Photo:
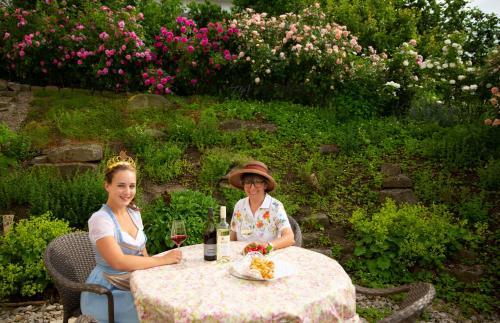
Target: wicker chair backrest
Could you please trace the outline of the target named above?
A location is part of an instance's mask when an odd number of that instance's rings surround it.
[[[291,216],[288,216],[289,221],[293,232],[294,232],[295,246],[300,247],[302,247],[303,239],[302,240],[302,235],[300,227],[296,220]]]
[[[50,274],[54,279],[57,289],[61,295],[65,317],[76,316],[80,315],[80,291],[73,291],[62,285],[62,281],[64,278],[76,283],[85,283],[88,276],[95,266],[95,254],[88,236],[88,232],[74,232],[59,237],[50,242],[46,249],[45,258],[45,264]]]

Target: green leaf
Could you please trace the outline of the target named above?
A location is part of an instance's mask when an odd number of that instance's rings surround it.
[[[362,246],[359,246],[355,248],[354,253],[355,256],[361,256],[365,254],[366,252],[366,248]]]
[[[377,258],[376,262],[378,267],[379,268],[383,270],[390,268],[391,262],[391,260],[387,257],[384,256],[382,257]]]

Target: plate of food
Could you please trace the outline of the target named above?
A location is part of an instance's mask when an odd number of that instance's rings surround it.
[[[229,268],[229,272],[234,276],[243,279],[261,281],[272,281],[292,275],[296,272],[295,267],[287,262],[280,260],[262,256],[262,254],[258,252],[249,252],[240,260],[232,264]]]
[[[272,249],[269,245],[267,248],[260,244],[253,242],[251,242],[245,246],[242,253],[244,254],[242,255],[246,255],[249,253],[254,252],[258,252],[262,254],[262,255],[266,255],[270,253]]]

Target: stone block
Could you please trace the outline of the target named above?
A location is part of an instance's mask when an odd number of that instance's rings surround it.
[[[337,155],[339,154],[340,150],[340,146],[336,144],[325,144],[320,146],[319,150],[321,154],[338,156]]]
[[[17,83],[12,82],[8,82],[7,86],[10,90],[18,92],[21,91],[21,85]]]
[[[45,86],[45,91],[51,92],[55,92],[59,91],[59,87],[55,86]]]
[[[323,213],[320,213],[316,214],[312,214],[305,216],[301,218],[300,223],[302,225],[309,226],[313,226],[316,224],[322,225],[324,227],[328,227],[330,223],[330,221],[327,215]]]
[[[391,176],[395,176],[401,174],[401,166],[398,164],[390,163],[386,163],[381,166],[381,172],[387,177]]]
[[[387,177],[383,179],[383,188],[410,188],[412,187],[412,183],[411,179],[406,176],[407,175],[400,174],[399,175]]]
[[[302,233],[303,239],[303,243],[304,247],[308,248],[309,247],[314,247],[320,244],[320,239],[322,235],[320,232],[304,232],[306,233]]]
[[[149,94],[138,94],[133,96],[128,100],[127,104],[128,108],[133,110],[151,108],[161,108],[166,109],[172,106],[174,104],[168,100],[164,97],[159,95]]]
[[[4,90],[0,90],[0,97],[15,97],[17,96],[17,92],[15,91]]]
[[[417,203],[417,200],[412,190],[410,189],[385,189],[380,191],[380,197],[381,201],[383,201],[387,198],[391,198],[397,202],[398,204],[402,203],[406,203],[413,204]]]
[[[77,144],[73,145],[69,145],[61,146],[44,151],[48,158],[49,162],[53,163],[72,162],[79,162],[100,161],[103,157],[103,147],[99,144]]]
[[[8,82],[4,80],[0,79],[0,90],[2,91],[7,90]]]

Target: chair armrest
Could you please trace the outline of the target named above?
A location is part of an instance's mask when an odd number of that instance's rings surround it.
[[[101,295],[106,295],[108,304],[108,320],[110,323],[114,323],[114,301],[112,292],[107,288],[101,285],[95,284],[81,283],[77,283],[70,280],[60,274],[56,270],[51,270],[51,273],[53,276],[56,284],[58,284],[69,290],[79,292],[90,292]]]

